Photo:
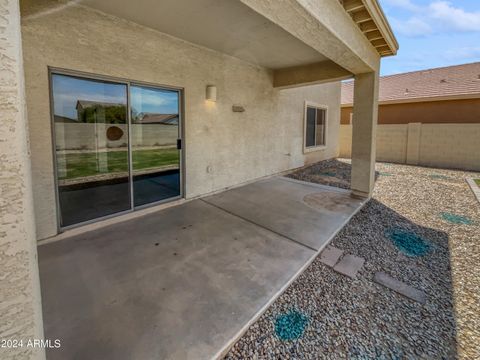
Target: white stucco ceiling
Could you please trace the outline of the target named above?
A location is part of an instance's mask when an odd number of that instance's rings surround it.
[[[210,48],[268,68],[275,69],[324,61],[325,57],[237,0],[130,0],[80,0],[81,4],[85,5],[157,30],[202,46]]]

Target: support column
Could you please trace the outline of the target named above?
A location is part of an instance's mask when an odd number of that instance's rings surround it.
[[[43,339],[43,331],[34,220],[29,148],[27,139],[28,133],[25,104],[19,0],[2,0],[0,4],[0,339],[23,340],[23,346],[0,348],[0,358],[5,359],[45,359],[44,350],[37,347],[27,346],[28,340]]]
[[[352,142],[352,155],[351,188],[353,196],[370,197],[374,188],[375,174],[376,138],[376,133],[378,110],[378,84],[379,80],[378,71],[355,75],[354,96],[353,121]]]

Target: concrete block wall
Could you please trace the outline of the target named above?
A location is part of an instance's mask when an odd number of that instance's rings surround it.
[[[423,124],[420,139],[420,160],[421,164],[429,166],[436,166],[450,168],[459,168],[480,171],[480,124]]]
[[[380,124],[377,128],[377,161],[389,161],[399,163],[404,163],[406,160],[406,153],[408,134],[408,129],[406,125],[390,125],[387,127]]]
[[[377,132],[377,161],[382,161],[415,165],[480,171],[480,124],[432,124],[410,123],[411,124],[388,125],[378,125]],[[339,140],[340,150],[340,156],[348,158],[351,156],[351,125],[341,125]]]

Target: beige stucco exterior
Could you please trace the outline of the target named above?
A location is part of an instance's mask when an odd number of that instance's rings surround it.
[[[2,342],[0,353],[1,359],[44,359],[44,350],[27,345],[28,340],[43,339],[43,333],[35,233],[32,198],[30,155],[27,138],[28,132],[24,98],[24,89],[19,9],[17,0],[7,0],[0,2],[0,130],[0,290],[0,340],[17,340],[17,346],[8,346]],[[23,346],[18,346],[18,341],[24,341]]]
[[[363,196],[370,196],[373,190],[374,186],[376,146],[376,136],[378,108],[377,103],[379,87],[379,76],[378,72],[370,72],[363,74],[358,74],[355,79],[356,83],[354,91],[354,121],[352,127],[352,151],[351,190],[354,195]]]
[[[185,88],[185,198],[192,198],[258,178],[302,166],[308,163],[337,156],[340,113],[340,84],[334,83],[294,89],[278,90],[272,87],[272,71],[246,62],[172,37],[125,20],[110,16],[85,7],[74,6],[45,16],[26,18],[22,25],[26,83],[32,153],[33,187],[38,238],[42,239],[57,234],[55,193],[49,97],[48,66]],[[328,105],[328,149],[303,154],[304,101]],[[216,103],[205,102],[205,87],[210,84],[216,84],[219,98]],[[242,113],[232,113],[233,104],[240,104],[247,110]]]

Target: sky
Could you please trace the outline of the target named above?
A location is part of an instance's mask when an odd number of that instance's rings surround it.
[[[400,45],[397,56],[383,58],[381,72],[382,76],[417,70],[475,62],[480,61],[480,0],[457,0],[453,1],[435,0],[379,0]]]
[[[122,104],[126,105],[127,89],[126,85],[89,80],[54,74],[52,78],[53,88],[54,110],[54,114],[71,118],[77,118],[76,107],[77,100],[85,100],[110,103]],[[173,91],[136,86],[131,85],[131,107],[137,113],[143,112],[172,114],[178,112],[178,93]]]

